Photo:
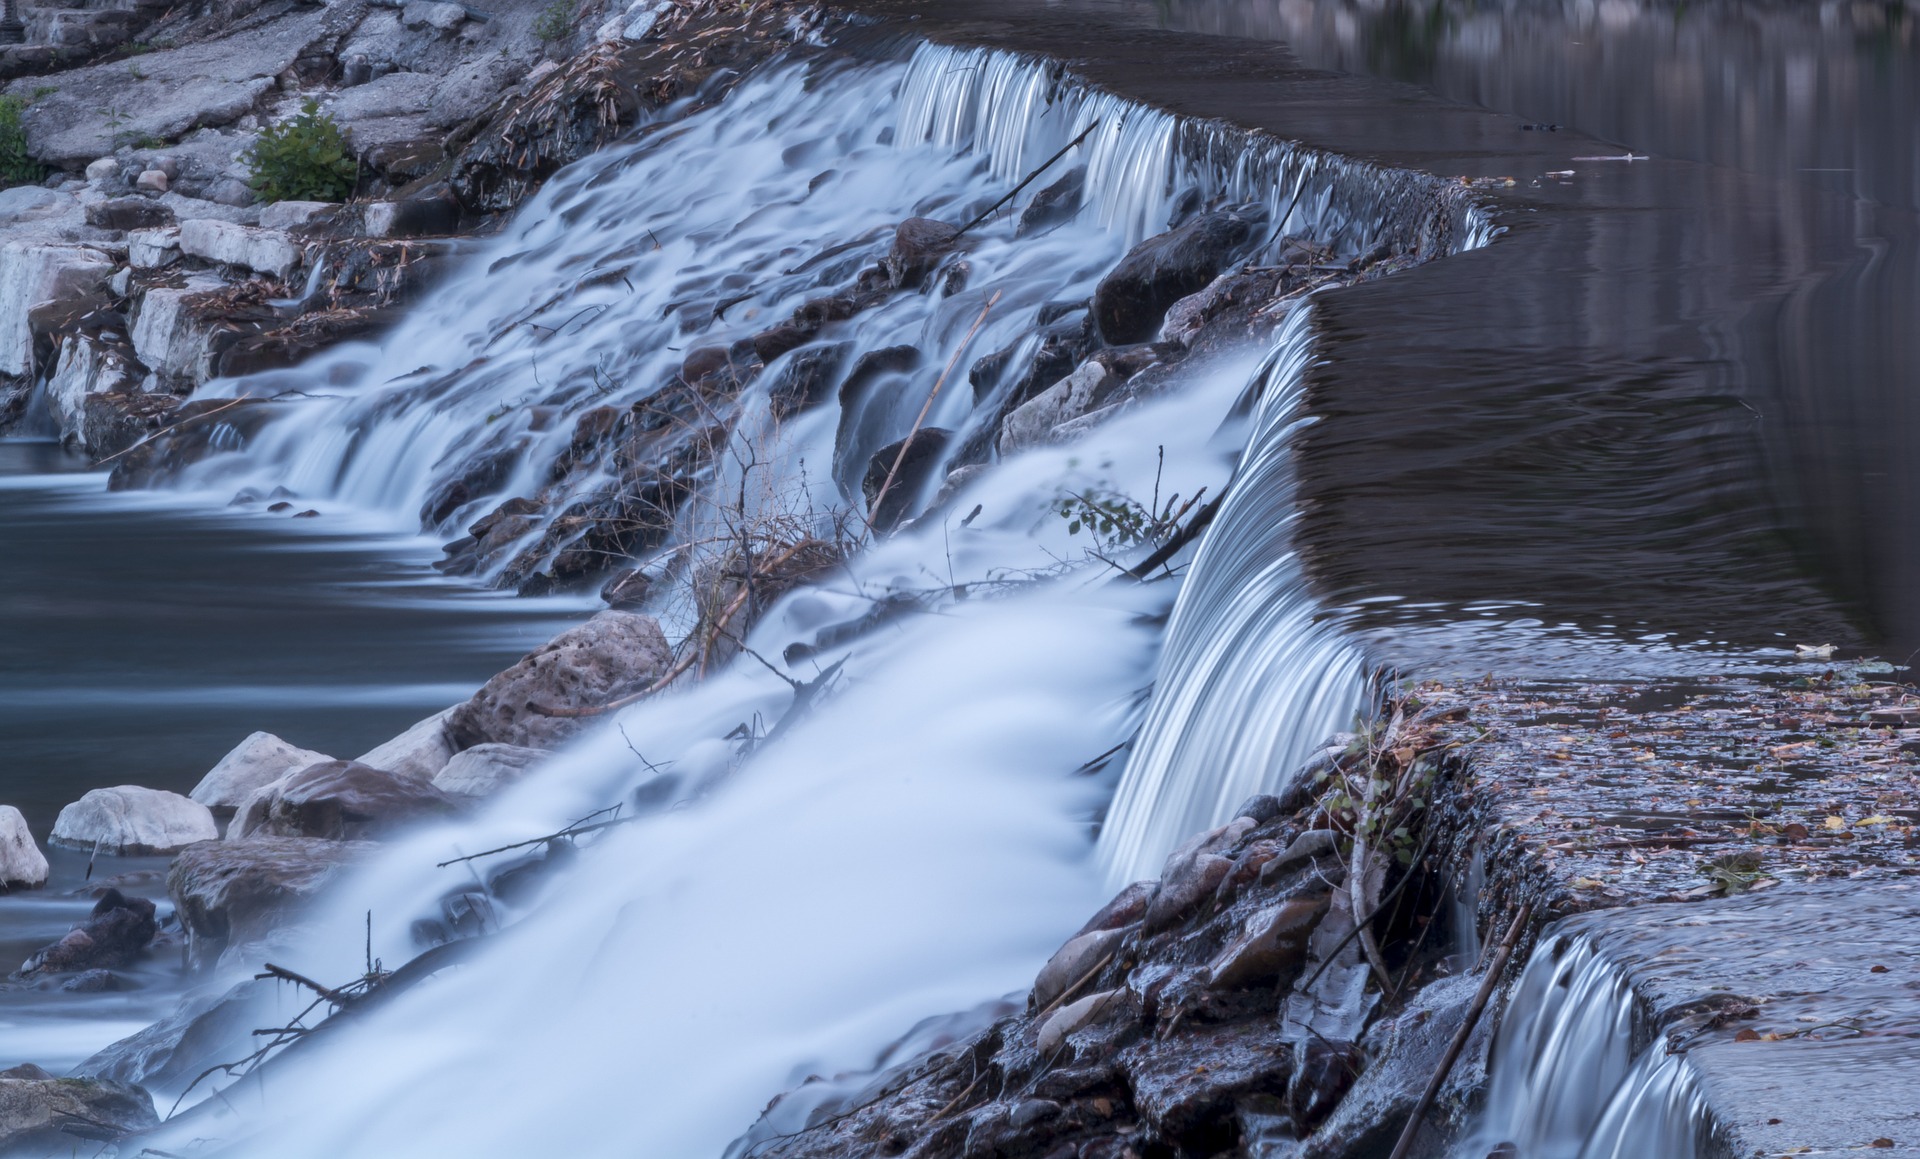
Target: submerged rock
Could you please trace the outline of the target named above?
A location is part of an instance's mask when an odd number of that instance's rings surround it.
[[[106,1080],[54,1078],[37,1066],[26,1064],[0,1072],[0,1154],[74,1153],[77,1140],[106,1141],[159,1125],[151,1096],[142,1089]]]
[[[98,900],[87,921],[55,942],[35,952],[11,975],[16,981],[77,972],[117,968],[130,965],[140,957],[158,933],[155,904],[146,898],[124,896],[119,890],[109,888]]]
[[[939,428],[925,428],[911,436],[882,448],[871,457],[861,483],[863,496],[869,509],[872,526],[881,532],[895,527],[913,511],[916,499],[933,476],[953,438],[953,432]],[[886,486],[890,473],[894,476],[891,486]],[[887,494],[881,496],[883,486]]]
[[[954,248],[960,235],[958,227],[931,218],[910,218],[897,228],[893,242],[884,264],[892,284],[898,288],[917,288],[944,256]]]
[[[446,721],[448,734],[461,749],[487,743],[554,749],[586,727],[594,717],[573,718],[543,715],[536,708],[595,708],[645,689],[665,675],[674,658],[656,620],[636,613],[608,610],[561,634],[487,682],[473,698],[454,709]]]
[[[46,884],[49,867],[47,861],[35,842],[22,813],[13,805],[0,806],[0,891],[22,888],[34,888]]]
[[[258,731],[251,734],[225,755],[188,795],[217,814],[234,812],[256,791],[306,767],[332,760],[328,755],[295,746],[271,733]]]
[[[118,855],[169,855],[193,843],[215,839],[219,834],[212,814],[206,806],[178,794],[131,785],[92,790],[59,813],[48,843],[68,848]]]
[[[1089,361],[1064,378],[1012,411],[1003,422],[999,439],[999,451],[1004,456],[1055,441],[1055,431],[1060,425],[1087,413],[1096,394],[1110,377],[1107,368],[1098,362]]]
[[[273,1024],[277,981],[250,979],[228,988],[211,987],[185,995],[166,1017],[92,1055],[74,1069],[75,1076],[136,1085],[175,1096],[212,1061],[243,1057],[252,1051],[253,1029]]]

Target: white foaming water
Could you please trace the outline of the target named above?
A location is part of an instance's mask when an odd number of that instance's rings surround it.
[[[374,950],[392,965],[416,950],[415,924],[486,871],[437,861],[537,835],[623,800],[667,768],[681,805],[607,832],[533,902],[492,902],[502,927],[482,954],[279,1069],[265,1087],[240,1083],[159,1147],[218,1134],[261,1156],[716,1155],[775,1093],[810,1075],[871,1066],[893,1038],[920,1020],[1018,989],[1105,890],[1087,838],[1108,784],[1075,771],[1137,729],[1171,585],[1113,587],[1093,572],[980,599],[1081,550],[1050,506],[1069,489],[1192,494],[1224,483],[1221,426],[1250,383],[1226,370],[1101,427],[1076,447],[1030,452],[975,477],[949,510],[982,516],[934,523],[873,546],[833,580],[791,595],[754,628],[747,644],[769,658],[908,592],[941,613],[897,619],[813,659],[801,678],[844,656],[840,686],[801,723],[749,753],[735,736],[764,734],[791,702],[791,688],[750,661],[626,711],[470,822],[421,834],[384,851],[282,962],[320,979],[358,974],[362,915],[372,911]],[[280,484],[409,522],[478,454],[510,460],[493,497],[472,500],[443,522],[462,523],[498,495],[530,493],[569,440],[575,411],[642,400],[671,376],[688,348],[726,344],[772,325],[803,301],[844,285],[885,251],[892,225],[911,213],[963,219],[1095,120],[1082,214],[1058,230],[1019,240],[1005,218],[981,227],[965,292],[898,295],[835,331],[859,352],[912,343],[933,367],[1013,344],[1045,302],[1083,299],[1130,241],[1159,228],[1181,194],[1266,202],[1290,234],[1324,229],[1349,249],[1403,226],[1392,226],[1393,180],[1266,142],[1255,159],[1226,155],[1232,132],[1188,125],[1083,89],[1037,61],[927,47],[908,66],[789,66],[746,81],[719,107],[660,128],[565,171],[381,345],[338,351],[298,370],[213,386],[209,393],[338,395],[294,404],[242,449],[196,468],[195,485]],[[1165,771],[1154,794],[1134,793],[1154,841],[1193,824],[1153,821],[1175,776],[1238,777],[1310,732],[1316,740],[1351,712],[1359,661],[1316,627],[1282,536],[1289,512],[1285,447],[1306,346],[1300,321],[1255,380],[1257,430],[1238,484],[1197,561],[1148,735]],[[778,434],[768,489],[819,488],[825,462],[858,462],[907,432],[931,380],[861,403],[855,446],[836,446],[837,407],[801,415]],[[926,422],[964,432],[981,418],[964,387],[942,395]],[[1238,789],[1187,785],[1196,816]],[[1276,686],[1290,672],[1318,689],[1286,708]],[[969,348],[965,337],[992,292],[1003,294]],[[1197,768],[1209,748],[1239,760],[1230,771]],[[1209,650],[1205,633],[1238,631],[1237,644]],[[1231,679],[1254,680],[1258,698],[1234,700]]]
[[[1193,833],[1230,819],[1232,810],[1255,793],[1275,789],[1296,773],[1312,750],[1352,721],[1366,694],[1365,661],[1333,626],[1320,622],[1290,541],[1294,515],[1291,440],[1298,426],[1303,372],[1312,355],[1308,308],[1295,308],[1261,371],[1255,422],[1248,448],[1175,604],[1151,706],[1101,834],[1101,852],[1112,884],[1155,876],[1169,851]]]
[[[1510,1144],[1514,1159],[1690,1159],[1699,1154],[1711,1127],[1692,1069],[1682,1055],[1670,1055],[1659,1045],[1637,1052],[1637,1001],[1625,972],[1586,937],[1561,934],[1543,940],[1527,965],[1508,1006],[1491,1059],[1491,1088],[1482,1115],[1452,1153],[1459,1159],[1481,1159],[1502,1144]]]
[[[1114,586],[1094,575],[1045,583],[1026,594],[949,603],[940,615],[911,617],[815,661],[847,657],[842,686],[795,729],[749,756],[724,739],[738,724],[779,720],[791,691],[756,664],[737,665],[701,685],[637,705],[467,825],[422,834],[383,854],[290,957],[291,967],[324,979],[358,973],[362,914],[373,911],[374,950],[391,963],[411,953],[410,925],[449,892],[477,888],[468,868],[434,863],[550,830],[630,794],[662,766],[697,800],[612,831],[536,901],[502,913],[506,929],[476,962],[446,974],[269,1080],[262,1095],[244,1082],[182,1132],[255,1135],[245,1153],[286,1158],[351,1155],[716,1155],[772,1095],[808,1075],[864,1067],[915,1021],[1024,987],[1045,957],[1104,895],[1087,850],[1091,817],[1107,786],[1074,771],[1134,728],[1155,642],[1143,619],[1165,610],[1159,586]],[[1245,378],[1222,374],[1100,430],[1079,446],[1031,453],[998,466],[960,497],[980,518],[922,528],[877,545],[838,580],[788,598],[748,638],[762,656],[871,606],[887,592],[984,579],[1074,552],[1073,540],[1046,505],[1063,487],[1152,485],[1165,447],[1167,487],[1217,486],[1225,472],[1209,449]],[[224,1103],[249,1115],[244,1126],[225,1117]]]

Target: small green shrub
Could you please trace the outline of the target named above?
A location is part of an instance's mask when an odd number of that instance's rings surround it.
[[[565,39],[571,32],[571,12],[568,0],[557,0],[542,11],[532,26],[533,36],[544,42],[551,43]]]
[[[299,115],[264,129],[249,153],[250,185],[264,201],[300,200],[341,201],[351,196],[357,180],[358,166],[343,132],[331,116],[321,113],[316,101],[309,99]]]
[[[45,177],[45,169],[30,157],[27,148],[27,141],[21,117],[27,103],[15,95],[0,97],[0,188],[36,183]]]

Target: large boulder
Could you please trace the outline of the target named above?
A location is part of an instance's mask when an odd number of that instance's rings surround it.
[[[382,836],[411,823],[454,816],[461,811],[461,801],[426,782],[352,761],[331,761],[314,765],[288,776],[275,787],[263,831],[272,836],[356,840]]]
[[[259,836],[244,841],[200,844],[183,851],[170,868],[166,884],[188,938],[191,955],[196,961],[212,961],[223,948],[260,941],[289,920],[293,913],[318,894],[345,869],[374,849],[371,844],[310,838]]]
[[[128,785],[93,790],[59,812],[48,843],[74,849],[119,855],[167,855],[194,843],[215,839],[219,834],[212,814],[206,806],[175,793]]]
[[[47,881],[49,868],[48,863],[33,838],[23,815],[15,806],[0,806],[0,891],[39,887]]]
[[[491,796],[521,779],[550,755],[549,750],[496,743],[477,745],[458,754],[432,779],[433,786],[452,795],[470,797]]]
[[[641,614],[608,610],[561,634],[488,682],[472,699],[455,708],[447,722],[447,732],[461,749],[490,742],[553,749],[578,733],[592,718],[549,717],[534,708],[593,708],[642,691],[664,676],[674,660],[658,622]]]
[[[159,1125],[151,1097],[145,1090],[110,1081],[53,1077],[39,1067],[26,1064],[0,1072],[0,1154],[78,1154],[80,1140],[106,1141]]]
[[[130,965],[143,954],[158,932],[155,903],[145,898],[124,896],[119,890],[110,888],[102,894],[86,922],[72,930],[57,941],[33,953],[11,976],[17,981],[90,970],[109,970]]]
[[[302,769],[335,759],[327,755],[298,747],[270,733],[256,730],[225,755],[188,795],[217,814],[234,812],[256,791]]]
[[[1093,300],[1093,315],[1102,337],[1111,345],[1124,345],[1152,339],[1169,309],[1177,302],[1208,287],[1252,237],[1260,218],[1258,212],[1230,210],[1203,214],[1177,228],[1148,239],[1135,246],[1098,285]]]
[[[438,774],[452,758],[457,750],[447,730],[447,722],[455,709],[449,708],[417,722],[401,734],[356,758],[359,763],[401,775],[429,781]]]
[[[877,531],[891,530],[912,513],[916,501],[952,443],[953,432],[940,428],[924,428],[909,437],[885,446],[871,456],[861,481],[862,493],[868,507],[871,524]]]
[[[91,247],[18,241],[0,244],[0,375],[26,376],[37,370],[29,316],[30,310],[46,304],[79,300],[101,290],[118,265],[109,254]]]

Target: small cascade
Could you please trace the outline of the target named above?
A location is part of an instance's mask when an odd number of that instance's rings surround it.
[[[1063,445],[981,457],[940,517],[866,544],[826,582],[789,592],[750,629],[744,649],[834,682],[801,720],[784,721],[796,690],[764,662],[738,662],[624,710],[474,817],[385,847],[277,961],[314,979],[358,976],[367,949],[391,964],[477,925],[489,943],[469,961],[201,1109],[159,1148],[214,1135],[276,1159],[349,1155],[718,1155],[776,1091],[900,1058],[902,1029],[1015,992],[1106,892],[1089,836],[1115,786],[1093,758],[1140,736],[1105,832],[1109,867],[1140,865],[1274,779],[1349,718],[1362,693],[1362,660],[1316,613],[1291,547],[1290,435],[1298,430],[1310,311],[1296,308],[1268,358],[1193,364],[1177,384]],[[777,354],[755,380],[701,485],[797,519],[857,500],[860,467],[923,419],[962,445],[991,421],[1007,387],[894,374],[884,392],[847,385],[867,357],[965,368],[986,352],[1030,349],[1038,318],[1076,311],[1129,245],[1198,203],[1265,204],[1273,234],[1312,234],[1357,258],[1370,246],[1436,254],[1485,240],[1485,224],[1420,177],[1389,174],[1128,105],[1026,57],[922,46],[907,63],[792,62],[743,81],[722,104],[665,120],[561,173],[380,344],[338,349],[300,368],[209,386],[208,394],[301,397],[187,478],[202,488],[273,485],[447,532],[510,496],[536,495],[548,520],[609,478],[558,475],[586,412],[647,402],[676,379],[692,351],[728,351],[872,269],[908,216],[969,220],[1088,126],[1084,187],[1072,219],[1023,236],[1012,213],[969,235],[964,270],[835,322],[836,377],[817,405],[775,420],[768,388],[807,348]],[[1237,458],[1236,478],[1183,584],[1114,585],[1060,513],[1063,496],[1220,493]],[[626,812],[565,865],[506,865],[548,875],[539,889],[495,890],[495,861],[447,862],[547,833],[616,806]],[[936,609],[872,629],[881,610]]]
[[[1687,1159],[1704,1154],[1711,1126],[1694,1074],[1684,1055],[1647,1045],[1638,1002],[1626,973],[1586,935],[1560,933],[1541,940],[1510,998],[1492,1055],[1490,1091],[1482,1114],[1453,1152],[1455,1159],[1483,1159],[1494,1152],[1520,1159]]]
[[[1331,735],[1350,724],[1366,693],[1365,660],[1336,627],[1321,620],[1290,542],[1294,517],[1291,438],[1308,420],[1300,414],[1304,371],[1313,354],[1308,308],[1294,309],[1254,383],[1256,418],[1245,454],[1175,604],[1151,707],[1102,830],[1100,849],[1112,883],[1155,876],[1168,852],[1189,835],[1230,819],[1231,810],[1255,793],[1277,789]]]

